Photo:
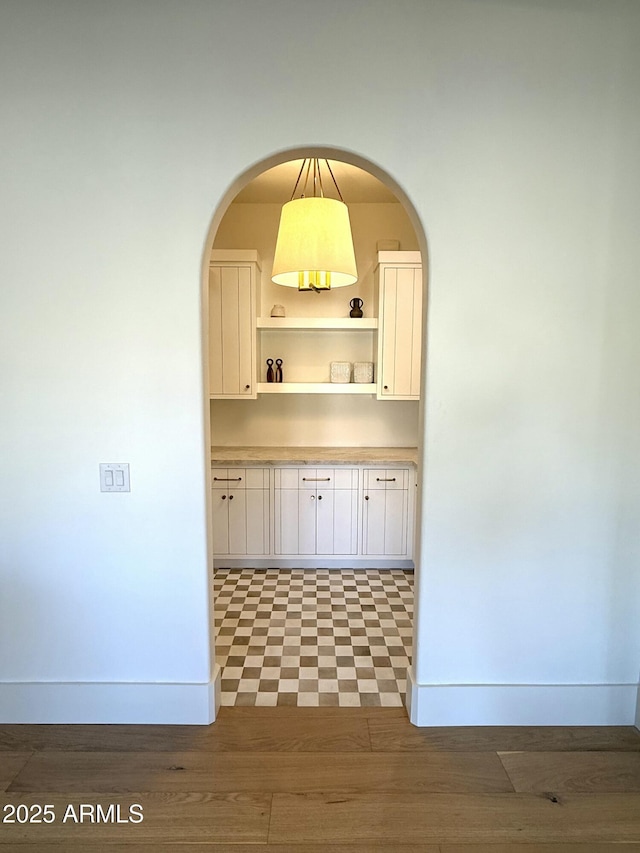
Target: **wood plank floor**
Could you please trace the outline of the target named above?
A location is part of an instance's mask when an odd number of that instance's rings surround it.
[[[286,853],[535,853],[640,853],[640,732],[632,727],[593,728],[515,727],[418,729],[410,725],[403,709],[363,708],[231,708],[223,708],[214,726],[0,726],[0,853],[78,853],[82,851],[183,853],[187,850]],[[55,820],[44,823],[37,807],[47,805]],[[132,804],[141,805],[143,820],[132,822]]]

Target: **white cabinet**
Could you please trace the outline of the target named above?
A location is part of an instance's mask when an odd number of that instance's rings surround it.
[[[379,252],[377,272],[378,282],[378,310],[379,314],[377,395],[379,399],[398,400],[419,400],[422,327],[422,277],[421,256],[419,252]]]
[[[209,277],[209,369],[210,397],[214,399],[255,398],[257,394],[256,385],[256,332],[257,294],[259,290],[260,261],[256,250],[214,250],[211,257]]]
[[[411,542],[413,527],[410,517],[410,509],[411,505],[409,487],[411,480],[408,469],[368,469],[363,472],[364,477],[362,555],[381,557],[410,557],[412,552]]]
[[[357,555],[358,531],[358,470],[350,468],[275,468],[274,489],[275,555]]]
[[[412,567],[416,477],[413,467],[398,465],[386,468],[373,468],[365,463],[301,466],[299,462],[246,463],[241,467],[213,467],[211,477],[213,548],[214,566],[258,568],[329,567],[388,567],[407,568]]]
[[[257,250],[213,250],[210,263],[209,292],[209,352],[210,398],[215,399],[255,399],[258,393],[337,394],[370,394],[386,400],[419,400],[422,327],[422,268],[420,251],[378,252],[373,317],[259,317],[261,266]],[[331,383],[328,378],[330,361],[374,362],[374,384]],[[284,358],[284,379],[282,383],[266,383],[266,358]]]
[[[215,555],[268,555],[270,551],[270,470],[266,468],[212,468],[212,514],[213,550]]]

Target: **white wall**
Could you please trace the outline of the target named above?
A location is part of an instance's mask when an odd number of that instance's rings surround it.
[[[255,401],[211,401],[212,443],[221,446],[376,446],[415,447],[418,442],[418,402],[382,402],[368,396],[327,396],[323,395],[277,396],[262,395]],[[262,263],[260,314],[268,317],[274,303],[284,304],[287,316],[349,316],[350,300],[357,296],[362,298],[364,317],[376,316],[374,304],[374,276],[377,240],[396,239],[403,250],[417,250],[416,234],[400,203],[356,203],[349,206],[359,279],[356,285],[323,293],[302,293],[273,284],[270,277],[277,234],[281,205],[236,203],[229,207],[216,233],[214,248],[253,248],[258,250]],[[292,332],[282,333],[267,331],[258,335],[260,376],[265,381],[265,359],[282,357],[286,381],[329,381],[330,361],[377,361],[374,333],[326,333]]]
[[[613,6],[609,15],[592,4],[562,4],[553,15],[544,5],[516,4],[501,21],[510,29],[486,33],[482,51],[471,34],[488,10],[487,4],[469,7],[469,32],[459,31],[454,63],[461,74],[448,91],[456,105],[446,129],[458,152],[457,194],[452,198],[451,174],[441,173],[430,186],[430,209],[450,212],[427,219],[432,254],[426,446],[427,472],[423,515],[419,629],[422,653],[418,655],[415,682],[433,687],[423,691],[415,714],[424,722],[631,722],[640,656],[638,567],[638,371],[640,339],[632,330],[638,315],[638,294],[629,265],[638,261],[638,245],[629,232],[638,226],[638,164],[631,152],[638,140],[636,79],[639,19],[630,4]],[[480,688],[463,692],[444,685],[525,685],[505,691]],[[529,691],[526,685],[567,685],[565,689]]]
[[[356,447],[416,447],[418,434],[418,416],[417,403],[409,401],[390,402],[377,400],[368,396],[350,398],[342,395],[262,395],[250,405],[245,401],[217,401],[212,406],[212,441],[215,446]]]
[[[7,720],[210,719],[205,500],[206,447],[200,344],[200,274],[211,215],[235,176],[275,151],[322,143],[359,153],[390,173],[412,200],[426,228],[431,253],[423,536],[412,716],[417,721],[631,722],[640,655],[638,559],[638,247],[638,4],[572,0],[400,0],[400,4],[324,2],[323,13],[301,0],[133,3],[32,2],[3,4],[0,14],[0,75],[4,87],[0,280],[0,318],[3,490],[0,524],[0,718]],[[99,494],[97,468],[99,461],[130,461],[132,494]],[[587,685],[588,700],[563,706],[571,685]],[[460,701],[444,685],[481,685]],[[523,703],[514,685],[561,685],[533,691]]]

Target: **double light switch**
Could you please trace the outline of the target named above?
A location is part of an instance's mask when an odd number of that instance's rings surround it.
[[[130,492],[130,484],[129,463],[100,463],[100,488],[102,492]]]

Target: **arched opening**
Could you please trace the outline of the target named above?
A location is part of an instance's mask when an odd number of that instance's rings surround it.
[[[422,479],[422,440],[425,403],[425,381],[424,358],[426,337],[427,289],[427,243],[423,227],[412,203],[401,187],[380,167],[357,154],[339,149],[322,146],[312,146],[281,151],[255,164],[238,176],[226,192],[215,213],[208,233],[203,260],[203,339],[205,347],[204,359],[205,399],[205,416],[207,448],[218,445],[215,416],[212,423],[209,401],[209,387],[208,338],[209,330],[208,303],[210,260],[226,215],[237,197],[257,178],[275,167],[306,157],[321,157],[356,167],[379,181],[402,208],[403,214],[411,226],[416,245],[411,245],[421,254],[421,283],[423,295],[421,312],[422,340],[422,373],[420,397],[416,404],[416,415],[417,475],[415,484],[417,488],[411,498],[412,507],[415,511],[415,530],[413,556],[415,567],[415,585],[412,598],[415,603],[412,616],[413,628],[413,668],[418,650],[416,627],[419,623],[420,534]],[[213,557],[218,548],[214,548],[214,526],[211,521],[215,509],[213,496],[209,493],[208,519],[209,567],[213,566]],[[240,476],[237,469],[242,467],[240,458],[227,462],[228,469],[219,473]],[[236,497],[235,507],[239,506],[238,495],[226,495],[226,488],[220,498],[227,501],[224,505],[226,513],[231,505],[229,498]],[[321,295],[305,294],[304,299],[321,301],[327,297],[334,298],[334,293]],[[377,405],[388,411],[403,404],[392,402],[378,402]],[[237,417],[228,429],[242,432],[243,425]],[[357,285],[350,288],[345,288],[341,296],[343,301],[349,302],[348,292],[353,290],[355,296]],[[244,401],[237,403],[232,404],[241,407],[244,416],[252,402]],[[209,583],[212,613],[217,612],[211,584]],[[268,315],[271,308],[271,298],[267,304],[262,306],[262,313]],[[211,618],[211,641],[213,646],[216,626]],[[295,369],[295,365],[285,363],[285,371]],[[250,246],[236,243],[233,247],[248,249]],[[262,279],[270,278],[268,270],[262,272]],[[218,682],[220,679],[220,668],[217,664],[216,669]],[[315,397],[316,411],[320,397]],[[279,400],[292,399],[289,394]],[[349,206],[350,200],[347,193],[345,200]],[[379,233],[378,237],[393,236]],[[290,403],[289,414],[293,411]]]

